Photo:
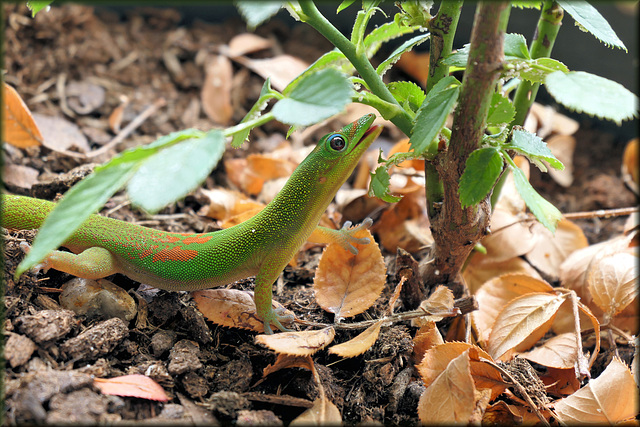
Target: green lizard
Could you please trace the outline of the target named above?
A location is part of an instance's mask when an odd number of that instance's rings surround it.
[[[313,150],[296,169],[278,195],[257,215],[234,227],[205,234],[184,234],[164,232],[97,215],[90,216],[63,245],[74,253],[54,251],[41,263],[40,268],[52,268],[89,279],[97,279],[116,273],[121,273],[135,280],[161,289],[177,291],[192,291],[224,285],[255,274],[255,301],[258,317],[263,321],[265,333],[272,333],[271,324],[282,330],[287,330],[281,322],[293,320],[272,308],[272,285],[291,258],[313,232],[317,243],[337,242],[353,253],[358,253],[352,243],[367,244],[370,240],[356,238],[353,234],[358,228],[371,226],[371,220],[367,219],[358,227],[350,228],[350,222],[338,231],[318,226],[319,220],[339,188],[351,174],[361,156],[380,133],[382,127],[373,125],[375,115],[369,114],[337,131],[324,136]],[[12,229],[38,229],[56,204],[47,201],[21,196],[3,195],[2,226]]]

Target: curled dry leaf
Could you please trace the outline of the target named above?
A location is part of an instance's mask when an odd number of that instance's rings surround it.
[[[331,326],[320,330],[316,330],[297,332],[286,332],[270,335],[260,335],[256,336],[256,342],[265,346],[278,353],[300,356],[306,356],[311,355],[324,348],[333,341],[335,335],[335,331]]]
[[[475,388],[470,369],[469,349],[449,361],[444,369],[427,387],[421,396],[418,405],[418,414],[422,423],[427,425],[438,424],[458,423],[467,424],[473,412],[475,405]]]
[[[431,348],[445,343],[434,321],[429,321],[419,329],[413,339],[414,344],[412,358],[415,364],[419,364],[421,362],[425,352]]]
[[[248,168],[248,162],[246,158],[236,158],[234,159],[228,159],[224,160],[224,164],[228,179],[235,186],[245,193],[254,196],[260,193],[263,187],[265,181],[252,170]]]
[[[529,293],[516,298],[511,301],[500,311],[494,324],[487,343],[487,351],[495,359],[508,359],[511,355],[511,350],[520,351],[526,350],[535,344],[549,329],[561,304],[567,299],[568,294],[540,293]]]
[[[105,90],[102,86],[86,81],[71,81],[66,88],[66,95],[69,97],[68,104],[76,113],[85,115],[93,112],[102,106],[105,101]]]
[[[39,172],[35,169],[28,166],[13,164],[5,164],[3,170],[3,181],[9,188],[14,187],[29,189],[38,181]]]
[[[300,59],[289,55],[283,54],[271,58],[261,59],[250,59],[242,56],[233,58],[234,60],[248,68],[265,79],[270,78],[271,86],[278,91],[283,91],[289,83],[295,79],[299,75],[310,65]]]
[[[621,169],[622,177],[626,185],[637,195],[639,194],[640,182],[640,170],[638,152],[639,138],[634,138],[628,142],[624,150]]]
[[[313,361],[310,356],[296,356],[285,354],[278,354],[276,361],[272,365],[268,365],[263,371],[263,378],[270,374],[278,371],[282,369],[295,368],[300,368],[312,371],[314,370]]]
[[[501,310],[512,300],[520,296],[534,292],[545,292],[552,293],[553,289],[551,285],[541,279],[522,274],[513,273],[504,275],[486,282],[476,293],[476,299],[480,308],[472,313],[472,317],[473,323],[478,333],[479,341],[484,342],[488,340],[492,328]]]
[[[542,278],[537,271],[526,261],[520,257],[516,257],[500,262],[491,262],[490,258],[478,252],[472,255],[463,272],[463,277],[471,294],[475,295],[480,288],[485,282],[505,274],[513,274],[517,273],[542,280]]]
[[[516,256],[524,255],[528,253],[535,247],[537,238],[533,232],[532,234],[530,223],[520,221],[526,217],[523,211],[519,213],[513,213],[501,207],[496,207],[491,218],[491,226],[492,233],[483,238],[481,242],[487,251],[486,258],[492,262],[502,262],[510,259]]]
[[[571,253],[588,246],[588,241],[581,228],[574,223],[565,219],[563,219],[558,222],[557,228],[554,234],[540,224],[535,223],[532,228],[536,237],[535,245],[526,255],[527,260],[534,266],[546,274],[555,279],[559,277],[560,266],[568,257]]]
[[[257,175],[266,181],[284,177],[289,177],[297,165],[289,160],[282,158],[274,157],[273,155],[263,154],[250,154],[247,158],[247,167]]]
[[[504,391],[505,385],[499,372],[491,366],[480,361],[481,358],[489,360],[492,360],[488,353],[476,346],[462,342],[447,342],[440,345],[436,345],[424,352],[424,355],[417,369],[427,388],[444,371],[451,360],[466,352],[469,354],[471,374],[474,380],[477,389],[490,389],[494,398]]]
[[[169,399],[162,387],[152,379],[143,375],[136,374],[134,375],[127,375],[108,379],[94,378],[94,386],[100,390],[102,394],[122,396],[128,396],[164,402],[167,402]]]
[[[638,257],[626,252],[619,252],[614,254],[601,258],[591,267],[587,278],[589,290],[595,303],[604,311],[607,318],[611,318],[627,307],[631,302],[637,298],[638,292],[637,282],[638,278],[638,273],[637,269]]]
[[[273,46],[273,41],[271,40],[260,37],[252,33],[243,33],[233,37],[229,43],[227,53],[231,58],[267,49]]]
[[[371,348],[378,338],[382,325],[382,321],[378,321],[357,336],[346,342],[330,347],[328,352],[346,358],[354,357],[364,353],[370,348]]]
[[[547,169],[552,179],[565,188],[570,186],[573,182],[573,155],[575,150],[576,142],[575,137],[568,135],[554,135],[546,140],[547,146],[555,157],[563,163],[565,169],[559,170],[549,166]]]
[[[315,400],[313,406],[304,412],[290,423],[290,426],[311,426],[315,425],[319,426],[330,425],[338,425],[342,424],[342,417],[337,407],[328,399],[324,395]]]
[[[209,289],[205,290],[190,292],[197,306],[197,307],[207,319],[219,325],[223,326],[239,328],[251,330],[257,332],[264,332],[263,322],[257,317],[255,305],[252,292],[243,291],[231,289]],[[293,316],[292,312],[284,308],[280,303],[273,301],[272,304],[275,310],[282,311]]]
[[[400,152],[409,152],[411,148],[409,141],[409,138],[404,138],[396,143],[391,149],[388,154],[388,157]],[[425,164],[424,160],[418,159],[412,160],[406,160],[398,164],[397,167],[402,168],[413,168],[419,171],[423,171],[425,167],[424,164]]]
[[[369,238],[370,243],[366,245],[355,244],[358,254],[354,255],[335,243],[328,245],[321,256],[314,280],[314,290],[316,299],[319,305],[325,310],[335,314],[336,318],[352,317],[368,309],[377,299],[383,290],[386,279],[386,268],[379,248],[368,229],[362,229],[355,233],[356,238]]]
[[[519,355],[521,357],[544,366],[562,369],[572,369],[577,363],[577,351],[578,351],[575,333],[570,332],[554,336],[545,342],[540,346]]]
[[[64,151],[68,150],[72,147],[76,147],[79,151],[87,153],[90,149],[86,137],[75,124],[61,117],[52,117],[34,113],[33,116],[34,120],[45,136],[42,143],[48,148],[55,151]]]
[[[43,137],[32,116],[30,111],[15,89],[7,84],[3,83],[4,89],[3,93],[4,113],[2,123],[2,140],[17,147],[23,148],[31,146],[37,146],[43,144]]]
[[[227,57],[220,55],[216,55],[206,64],[206,75],[201,94],[201,98],[202,106],[207,116],[216,123],[223,125],[227,125],[230,121],[233,114],[233,109],[231,103],[231,92],[233,75],[233,71],[231,63]]]
[[[555,402],[555,410],[560,421],[567,424],[582,424],[586,423],[606,425],[634,419],[639,414],[638,406],[639,402],[636,384],[628,367],[619,358],[615,357],[600,375],[572,395]]]
[[[546,373],[540,376],[541,379],[550,394],[555,395],[567,396],[576,392],[580,387],[580,381],[576,376],[575,368],[572,367],[568,369],[560,369],[551,367],[547,367]]]
[[[223,188],[217,188],[213,189],[201,189],[201,192],[209,199],[209,205],[203,208],[198,214],[223,221],[242,213],[258,208],[262,208],[264,205],[248,198],[248,197],[237,191],[230,190]]]
[[[373,229],[378,235],[380,239],[380,243],[390,252],[395,252],[399,247],[411,253],[415,253],[433,242],[433,238],[428,227],[428,223],[425,215],[426,209],[423,186],[417,187],[412,185],[415,189],[408,193],[404,193],[404,197],[397,203],[385,210],[379,220],[374,224]]]
[[[438,313],[444,313],[442,314],[452,313],[454,308],[454,301],[453,292],[447,286],[439,285],[429,297],[420,304],[419,309],[423,310],[427,315],[423,317],[415,319],[412,323],[413,326],[421,326],[430,321],[438,322],[447,316],[442,315],[438,315]]]

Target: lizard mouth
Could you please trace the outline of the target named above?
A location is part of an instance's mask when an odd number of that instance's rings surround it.
[[[364,133],[356,145],[356,147],[362,142],[371,134],[375,132],[380,126],[381,125],[373,125]]]

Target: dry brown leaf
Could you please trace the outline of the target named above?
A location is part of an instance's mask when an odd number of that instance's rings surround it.
[[[471,256],[463,272],[463,277],[471,294],[476,294],[479,288],[486,282],[502,275],[518,273],[538,279],[543,280],[537,271],[526,261],[520,257],[516,257],[500,262],[491,262],[491,259],[478,252],[474,252]]]
[[[477,389],[491,389],[494,398],[504,391],[505,385],[499,372],[494,368],[480,361],[481,358],[492,360],[488,353],[474,345],[462,342],[445,342],[447,343],[435,346],[425,351],[421,361],[417,369],[427,388],[445,370],[450,361],[467,351],[469,352],[471,374],[474,380]]]
[[[38,180],[39,172],[35,169],[28,166],[13,164],[6,164],[3,169],[3,180],[5,184],[10,187],[17,187],[26,189],[30,189]]]
[[[421,326],[430,321],[434,321],[437,322],[442,320],[445,316],[438,315],[435,313],[451,313],[454,306],[454,299],[453,292],[447,287],[443,285],[439,285],[429,297],[420,304],[419,309],[423,310],[427,313],[433,313],[413,320],[412,325],[415,326]]]
[[[395,252],[398,247],[402,248],[411,253],[415,253],[433,242],[433,238],[428,227],[428,223],[425,215],[426,209],[424,194],[424,188],[421,187],[409,193],[405,193],[403,198],[399,202],[385,210],[379,220],[374,223],[373,229],[378,235],[382,246],[390,252]],[[417,222],[417,228],[408,224],[411,220]]]
[[[487,250],[486,258],[492,262],[502,262],[518,256],[525,255],[535,247],[537,239],[536,235],[532,233],[530,225],[526,222],[519,222],[525,217],[524,210],[520,213],[516,214],[506,210],[502,207],[496,207],[491,218],[491,227],[492,233],[482,239],[481,243]]]
[[[396,143],[390,150],[387,157],[390,157],[394,154],[401,152],[408,152],[412,149],[409,142],[409,138],[404,138]],[[418,159],[412,160],[406,160],[398,164],[397,167],[402,168],[414,168],[415,170],[422,171],[425,169],[425,164],[424,160]]]
[[[638,274],[637,269],[638,257],[626,252],[620,252],[601,258],[591,266],[587,279],[589,290],[595,303],[604,311],[607,318],[611,318],[624,309],[634,300],[637,298],[638,292],[637,279],[638,281]]]
[[[34,113],[33,118],[44,136],[42,144],[48,148],[55,151],[65,151],[75,146],[79,151],[87,153],[90,149],[86,137],[75,124],[61,117],[52,117]]]
[[[114,108],[108,119],[109,128],[115,133],[119,133],[121,128],[125,110],[131,101],[126,96],[122,96],[120,100],[121,104]]]
[[[349,358],[357,356],[365,352],[374,345],[379,335],[382,325],[382,321],[378,321],[357,336],[346,342],[330,347],[328,352],[345,358]]]
[[[273,47],[273,41],[271,40],[260,37],[252,33],[243,33],[233,37],[228,45],[228,50],[226,53],[231,57],[235,57],[259,51]]]
[[[259,194],[263,187],[265,180],[259,176],[247,166],[247,159],[243,158],[237,158],[235,159],[228,159],[224,160],[225,171],[230,182],[245,193],[251,195],[255,195]]]
[[[43,137],[32,116],[30,111],[22,99],[14,88],[3,82],[4,89],[3,94],[4,112],[2,124],[2,137],[4,141],[18,147],[23,148],[31,146],[37,146],[43,144]]]
[[[266,376],[283,369],[296,368],[300,368],[308,370],[313,372],[314,368],[313,361],[310,356],[296,356],[285,354],[278,354],[276,361],[272,365],[268,365],[263,371],[263,377],[267,377]]]
[[[232,227],[241,223],[251,218],[259,213],[264,207],[259,206],[244,211],[228,218],[221,223],[221,228],[226,229]]]
[[[638,152],[639,138],[634,138],[627,143],[623,155],[621,170],[623,180],[636,195],[639,195],[640,181],[640,170]]]
[[[144,375],[135,374],[116,377],[107,379],[97,378],[94,379],[94,386],[100,390],[102,394],[122,396],[129,396],[151,400],[164,402],[168,402],[169,399],[164,390],[159,384],[152,379]]]
[[[413,51],[412,50],[403,53],[396,63],[395,65],[417,81],[424,87],[426,84],[429,73],[429,68],[430,54],[427,52],[422,53]]]
[[[530,115],[535,115],[537,120],[538,126],[533,132],[539,134],[537,135],[544,139],[549,135],[553,134],[568,135],[574,134],[579,129],[579,123],[574,120],[555,111],[554,107],[548,106],[544,106],[538,103],[534,103],[531,108]]]
[[[551,394],[566,396],[573,394],[580,388],[580,382],[576,376],[575,368],[571,367],[570,369],[560,369],[551,367],[547,367],[546,373],[540,376],[540,378],[543,382],[548,392]]]
[[[536,238],[535,245],[526,255],[526,259],[535,267],[554,279],[559,277],[560,266],[567,258],[571,253],[588,246],[588,241],[581,228],[574,223],[565,219],[558,221],[558,226],[554,234],[540,224],[535,224],[533,228]]]
[[[247,167],[257,175],[266,181],[284,177],[289,177],[297,165],[289,160],[275,157],[275,156],[267,154],[250,154],[247,158]]]
[[[412,358],[415,364],[419,364],[421,362],[425,352],[431,348],[445,343],[434,321],[429,321],[419,329],[413,339],[414,344]]]
[[[561,304],[567,299],[567,294],[539,293],[526,294],[511,300],[498,314],[487,343],[487,351],[495,359],[505,359],[509,357],[510,350],[523,351],[535,344],[549,329]]]
[[[231,289],[208,289],[204,290],[191,292],[192,297],[196,303],[198,309],[206,318],[215,323],[223,326],[239,328],[251,330],[257,332],[264,332],[263,322],[258,319],[252,292],[243,291]],[[283,311],[287,314],[294,315],[291,311],[287,310],[277,301],[272,302],[273,307],[279,311]]]
[[[333,341],[335,335],[335,331],[331,326],[323,329],[298,332],[286,332],[270,335],[258,335],[255,339],[256,342],[265,346],[278,353],[300,356],[306,356],[311,355],[324,348]]]
[[[300,59],[289,55],[283,54],[271,58],[263,59],[251,59],[244,57],[237,57],[233,59],[251,70],[265,79],[270,78],[271,87],[279,91],[283,91],[289,83],[293,80],[306,69],[310,65]]]
[[[82,81],[71,81],[66,87],[66,92],[68,105],[77,113],[84,115],[92,113],[103,105],[105,101],[105,89],[101,86],[84,80]]]
[[[575,150],[576,142],[575,137],[568,135],[554,135],[546,140],[547,146],[555,157],[563,163],[564,169],[560,170],[550,167],[547,168],[550,176],[560,185],[564,187],[569,187],[573,182],[573,155]]]
[[[566,369],[573,368],[577,361],[577,345],[575,333],[565,333],[552,337],[540,346],[519,355],[519,356],[544,366],[562,369]]]
[[[342,417],[337,407],[328,399],[324,396],[322,396],[315,400],[313,406],[304,412],[290,423],[291,426],[311,426],[315,425],[319,426],[332,425],[338,425],[342,424]]]
[[[226,56],[218,55],[209,60],[205,68],[206,75],[201,92],[201,100],[203,109],[208,117],[216,123],[223,125],[227,125],[230,121],[233,114],[233,109],[231,103],[231,93],[233,74],[233,69],[231,63]]]
[[[335,243],[328,245],[321,256],[314,280],[314,287],[315,297],[319,305],[325,310],[335,314],[336,318],[352,317],[368,309],[377,299],[383,290],[386,279],[386,268],[379,248],[368,229],[362,229],[355,233],[355,237],[360,238],[368,237],[371,243],[365,245],[355,244],[359,254],[354,255]]]
[[[632,375],[628,367],[619,358],[615,357],[604,371],[597,378],[593,379],[585,386],[570,396],[555,402],[555,411],[562,423],[572,424],[592,423],[607,425],[635,418],[639,414],[638,403],[638,391]]]
[[[427,387],[421,396],[418,405],[418,414],[421,422],[428,425],[439,424],[468,424],[475,406],[475,388],[470,369],[469,349],[448,362],[444,370]]]
[[[488,406],[482,419],[482,425],[493,425],[497,426],[502,425],[522,425],[522,417],[517,412],[513,411],[505,401],[500,400],[495,403]]]
[[[534,292],[554,292],[552,286],[543,280],[523,274],[514,273],[504,275],[486,282],[476,293],[476,299],[480,308],[472,313],[472,317],[473,323],[478,333],[480,343],[488,340],[491,330],[501,310],[512,300],[517,297]]]
[[[242,193],[224,188],[217,188],[213,189],[202,189],[201,191],[209,200],[209,205],[203,207],[198,214],[223,221],[235,216],[255,209],[264,207],[264,205],[249,198]]]

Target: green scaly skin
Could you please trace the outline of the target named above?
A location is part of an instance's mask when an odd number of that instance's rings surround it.
[[[184,234],[164,232],[93,214],[63,245],[75,253],[53,251],[40,267],[51,268],[89,279],[97,279],[119,272],[137,281],[167,290],[180,291],[191,291],[221,286],[255,274],[255,300],[258,317],[263,321],[265,333],[272,333],[271,324],[284,331],[282,322],[293,320],[272,309],[272,285],[288,262],[316,228],[320,233],[319,242],[336,242],[352,252],[358,253],[352,243],[368,244],[368,239],[357,239],[352,235],[357,229],[371,225],[370,219],[354,229],[347,224],[340,231],[316,226],[337,191],[350,175],[361,156],[380,133],[381,127],[372,125],[376,116],[369,114],[337,131],[324,136],[315,148],[297,168],[277,196],[256,216],[231,228],[203,234]],[[56,204],[47,201],[19,196],[3,195],[2,226],[12,229],[38,229]],[[338,150],[340,137],[344,140],[344,148]]]

